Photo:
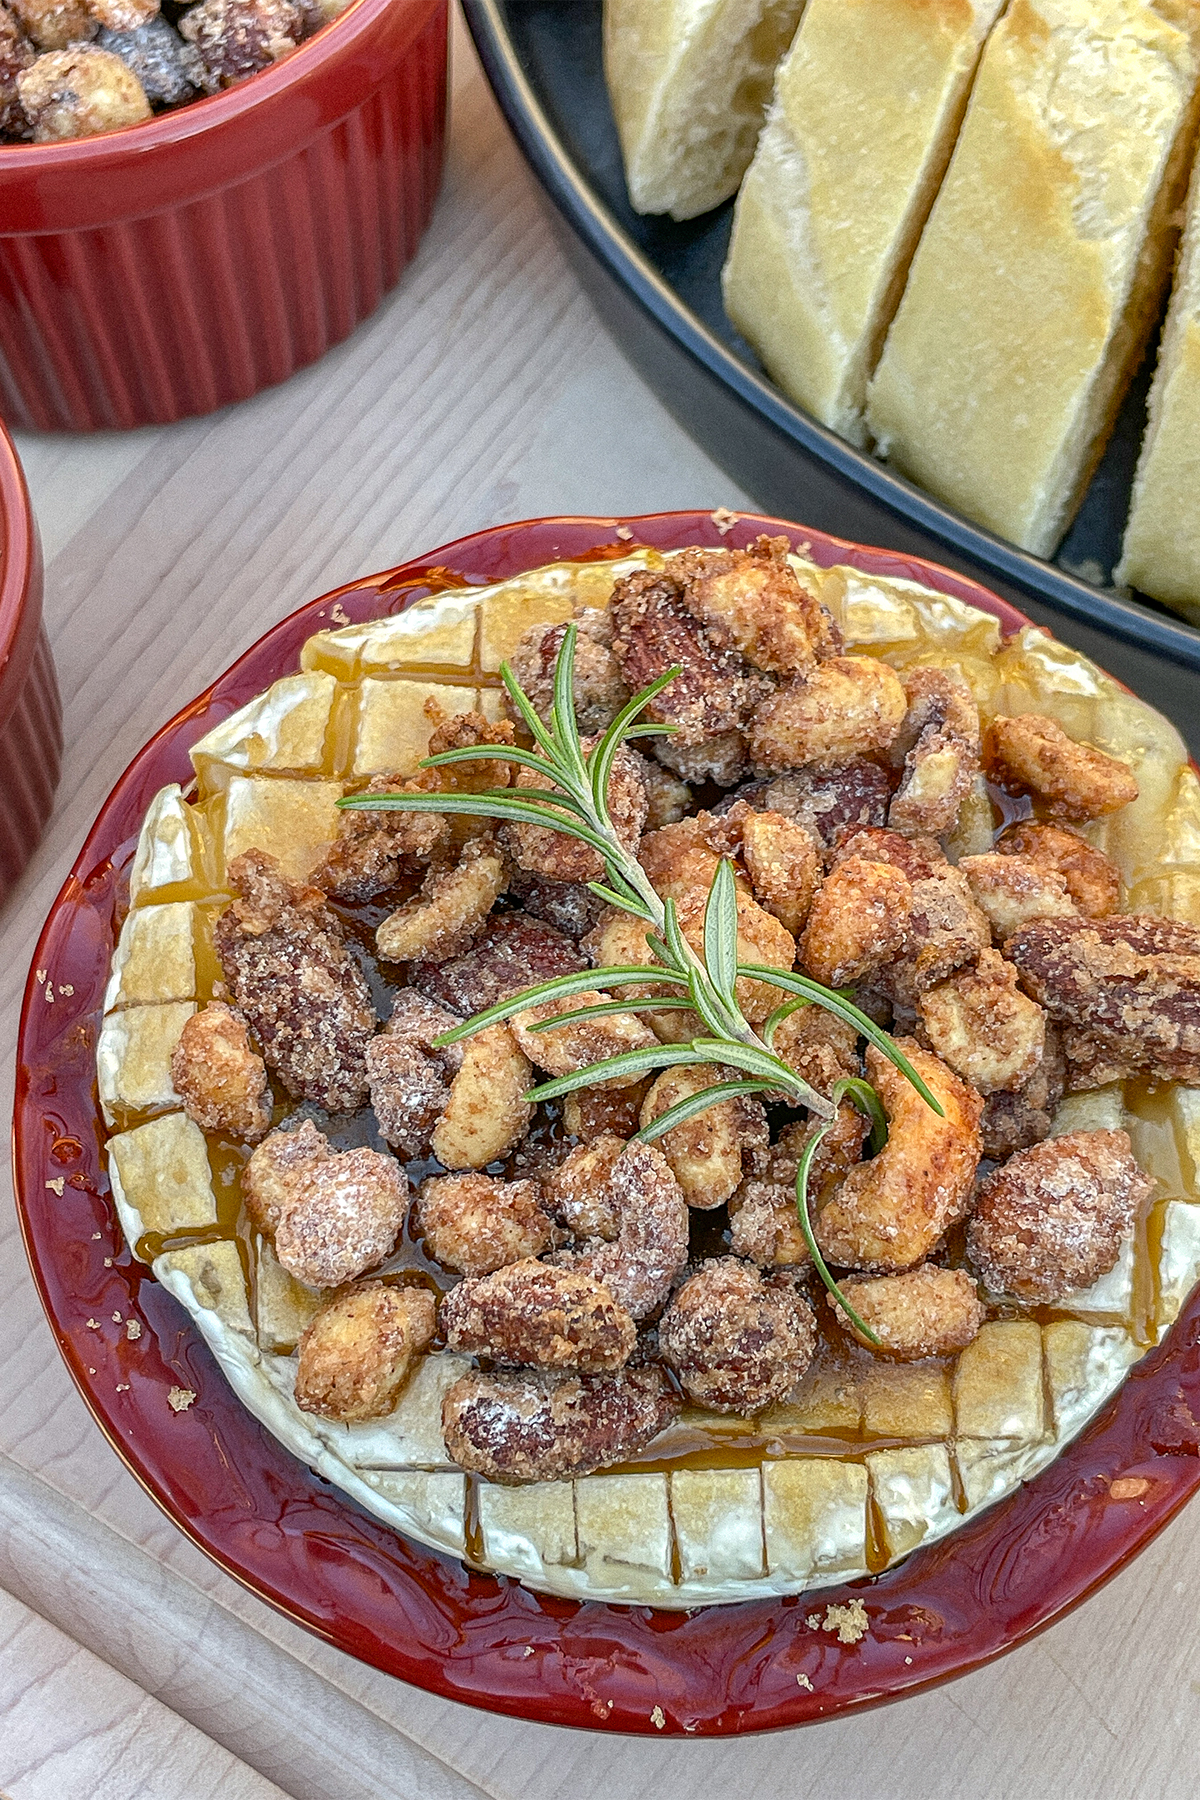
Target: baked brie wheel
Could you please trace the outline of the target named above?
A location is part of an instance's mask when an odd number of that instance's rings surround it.
[[[811,565],[776,538],[743,551],[632,552],[620,560],[553,565],[498,585],[441,593],[393,617],[316,634],[288,675],[195,744],[193,788],[163,788],[145,816],[96,1053],[113,1195],[130,1248],[187,1309],[243,1403],[295,1456],[408,1537],[558,1595],[684,1607],[795,1592],[878,1571],[956,1527],[1046,1466],[1168,1329],[1200,1273],[1200,786],[1173,727],[1080,656],[1032,626],[1004,639],[994,617],[918,584]],[[731,1003],[813,1095],[812,1110],[748,1087],[653,1135],[653,1121],[739,1071],[652,1058],[707,1031],[665,982],[586,991],[587,971],[646,965],[645,925],[594,893],[604,867],[594,847],[538,822],[530,732],[500,678],[505,659],[537,715],[550,720],[556,657],[574,620],[574,712],[586,748],[637,690],[678,665],[647,715],[675,729],[620,748],[606,790],[612,832],[697,947],[715,871],[732,871],[740,974]],[[819,1004],[780,1013],[774,977],[794,970],[856,999],[877,1042]],[[537,983],[574,976],[575,994],[446,1041],[469,1017]],[[852,1098],[870,1082],[889,1120],[875,1154]],[[529,818],[485,818],[470,798],[500,788],[522,796]],[[447,795],[394,811],[338,808],[347,794]],[[799,1165],[829,1286],[818,1277],[796,1205]],[[571,1086],[573,1076],[615,1056],[620,1074]],[[532,1104],[525,1095],[549,1077],[568,1091]],[[897,1065],[897,1055],[940,1102],[936,1112]]]

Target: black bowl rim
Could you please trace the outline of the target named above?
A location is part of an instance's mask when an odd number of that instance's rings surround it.
[[[1058,613],[1200,672],[1200,631],[1097,588],[970,522],[810,418],[737,357],[676,294],[610,214],[570,155],[539,102],[507,30],[501,0],[462,0],[464,13],[489,82],[524,155],[558,211],[601,265],[674,341],[740,401],[835,474],[975,566],[979,580],[999,578]]]

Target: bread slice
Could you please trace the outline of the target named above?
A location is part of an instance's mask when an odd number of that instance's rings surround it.
[[[1116,579],[1174,607],[1200,626],[1200,159],[1192,178],[1187,220],[1175,284],[1150,397],[1148,425],[1135,478],[1132,504]]]
[[[989,39],[954,156],[912,264],[909,280],[870,390],[867,425],[895,467],[965,514],[1038,555],[1052,554],[1078,506],[1157,312],[1170,267],[1195,128],[1200,0],[1015,0]]]
[[[810,0],[791,49],[778,69],[773,104],[739,197],[724,284],[726,310],[780,386],[819,420],[859,445],[865,443],[864,413],[867,383],[894,312],[913,251],[950,157],[980,50],[1004,0]]]
[[[754,151],[777,63],[792,39],[805,0],[604,0],[604,63],[632,206],[641,213],[667,213],[679,221],[696,217],[735,193]]]

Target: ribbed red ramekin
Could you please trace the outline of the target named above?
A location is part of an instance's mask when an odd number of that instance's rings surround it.
[[[282,380],[345,337],[372,311],[414,253],[432,207],[441,173],[445,118],[448,0],[353,0],[347,11],[289,57],[238,86],[117,133],[53,145],[0,145],[0,414],[15,426],[80,430],[162,423],[213,410]]]
[[[62,713],[55,669],[42,618],[43,574],[41,548],[21,465],[7,432],[0,425],[0,903],[21,875],[50,815],[61,766]]]

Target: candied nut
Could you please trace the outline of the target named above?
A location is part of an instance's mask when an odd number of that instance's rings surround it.
[[[656,1140],[679,1183],[688,1206],[709,1210],[726,1203],[743,1178],[743,1151],[768,1145],[766,1115],[762,1102],[753,1094],[722,1100],[687,1121],[671,1128]],[[738,1079],[737,1070],[711,1065],[667,1068],[654,1082],[641,1108],[640,1123],[644,1128],[676,1104],[719,1083]]]
[[[974,901],[988,919],[996,942],[1002,944],[1016,931],[1032,920],[1049,917],[1076,917],[1078,913],[1063,874],[1045,862],[1037,862],[1015,854],[986,853],[962,858],[958,866],[968,882]]]
[[[392,1157],[364,1148],[335,1153],[309,1120],[296,1130],[272,1132],[252,1155],[241,1176],[242,1197],[253,1225],[273,1238],[279,1263],[302,1283],[317,1288],[336,1287],[365,1273],[389,1255],[404,1223],[408,1201],[408,1177]]]
[[[942,1106],[944,1117],[939,1117],[900,1071],[872,1045],[867,1052],[868,1077],[883,1102],[890,1125],[887,1145],[869,1161],[853,1168],[816,1220],[815,1234],[824,1256],[837,1265],[878,1273],[900,1272],[923,1260],[968,1207],[981,1150],[979,1120],[982,1108],[980,1097],[937,1058],[906,1037],[897,1043]]]
[[[779,920],[793,937],[799,936],[821,878],[821,859],[815,838],[806,828],[774,812],[749,812],[740,825],[742,854],[756,899]]]
[[[505,1023],[487,1028],[463,1042],[463,1061],[454,1079],[444,1111],[431,1136],[432,1153],[448,1169],[480,1169],[504,1155],[527,1133],[533,1110],[524,1097],[532,1082],[532,1068]]]
[[[224,1132],[256,1143],[270,1127],[271,1103],[264,1061],[253,1049],[244,1017],[221,1001],[212,1001],[201,1011],[192,1015],[185,1023],[171,1060],[171,1079],[189,1117],[205,1131]]]
[[[718,643],[736,649],[754,668],[781,675],[796,675],[810,671],[816,660],[840,649],[840,634],[830,612],[804,586],[787,560],[790,547],[787,538],[760,536],[748,550],[687,549],[668,564],[673,577],[684,582],[684,605]]]
[[[809,1261],[809,1249],[799,1219],[796,1184],[799,1160],[812,1136],[823,1129],[820,1119],[809,1124],[796,1123],[786,1127],[776,1145],[756,1161],[755,1177],[744,1182],[729,1204],[731,1223],[731,1250],[763,1267],[790,1267]],[[840,1102],[831,1128],[822,1135],[809,1168],[808,1197],[810,1216],[816,1215],[832,1191],[860,1160],[870,1125],[850,1102]]]
[[[689,1214],[683,1193],[666,1159],[657,1148],[632,1141],[613,1162],[605,1189],[592,1200],[594,1206],[606,1206],[619,1222],[615,1241],[603,1242],[573,1257],[572,1265],[604,1284],[636,1321],[648,1317],[662,1303],[688,1255]]]
[[[994,1092],[986,1097],[980,1125],[984,1156],[994,1161],[1004,1161],[1016,1150],[1026,1148],[1044,1140],[1050,1134],[1054,1116],[1064,1091],[1067,1064],[1055,1025],[1044,1019],[1045,1043],[1042,1058],[1024,1084],[1013,1092]]]
[[[428,1253],[442,1264],[467,1276],[478,1277],[537,1255],[551,1246],[555,1232],[550,1216],[543,1208],[538,1183],[528,1180],[504,1181],[479,1173],[468,1173],[428,1179],[421,1190],[417,1217]]]
[[[983,1096],[999,1090],[1014,1091],[1024,1086],[1042,1059],[1045,1040],[1045,1016],[1040,1007],[1017,989],[1017,970],[994,951],[983,951],[975,967],[962,970],[918,997],[917,1012],[930,1049]]]
[[[430,998],[466,1017],[520,993],[524,988],[587,968],[587,960],[575,943],[562,932],[519,911],[491,917],[471,950],[440,965],[419,963],[410,970],[411,984]]]
[[[721,788],[731,788],[744,777],[746,765],[746,746],[744,734],[739,730],[706,735],[694,743],[682,741],[678,734],[657,740],[654,749],[655,758],[684,782],[700,785],[710,782]]]
[[[914,1009],[917,995],[946,978],[962,965],[972,962],[992,943],[988,921],[972,898],[965,875],[949,863],[936,841],[928,837],[904,837],[890,830],[870,829],[844,839],[834,853],[836,864],[853,855],[891,864],[904,872],[912,885],[912,911],[904,952],[879,972],[878,984],[898,1007]]]
[[[354,1111],[367,1100],[366,1051],[377,1024],[365,978],[347,945],[343,926],[318,889],[288,883],[275,858],[251,849],[231,862],[226,876],[237,897],[217,919],[214,936],[218,957],[236,1004],[245,1016],[268,1064],[291,1094],[333,1111]]]
[[[543,1187],[543,1204],[559,1225],[575,1238],[616,1240],[620,1229],[620,1212],[612,1181],[613,1168],[626,1148],[626,1140],[614,1132],[606,1131],[575,1148],[546,1178]],[[629,1135],[638,1128],[635,1116]]]
[[[419,893],[382,921],[376,929],[376,946],[379,956],[387,961],[440,963],[460,954],[476,940],[506,883],[503,857],[489,838],[481,837],[467,842],[456,866],[431,869]]]
[[[894,785],[891,774],[881,763],[865,758],[857,758],[826,769],[810,768],[792,770],[768,782],[756,784],[753,804],[775,812],[804,826],[829,850],[861,829],[884,826]]]
[[[19,138],[26,136],[28,124],[20,102],[17,84],[18,76],[33,63],[35,52],[22,31],[14,14],[7,6],[0,4],[0,137]]]
[[[427,1346],[435,1331],[436,1309],[433,1295],[423,1288],[368,1281],[353,1286],[329,1300],[304,1331],[299,1341],[294,1396],[299,1409],[348,1423],[381,1417],[393,1411],[410,1370],[413,1357]]]
[[[1054,720],[1034,713],[1013,717],[999,716],[992,722],[987,741],[987,764],[990,774],[1010,792],[1034,794],[1052,818],[1082,822],[1112,813],[1138,798],[1139,784],[1124,763],[1086,744],[1074,742]]]
[[[1006,942],[1005,953],[1018,969],[1025,988],[1064,1029],[1064,1049],[1070,1066],[1069,1085],[1093,1086],[1139,1072],[1162,1080],[1200,1083],[1200,927],[1147,914],[1096,919],[1048,919],[1026,926]]]
[[[440,1319],[449,1350],[484,1355],[497,1362],[555,1370],[574,1369],[587,1373],[611,1373],[625,1365],[638,1338],[634,1321],[605,1285],[578,1268],[550,1266],[531,1258],[507,1265],[484,1277],[465,1279],[443,1299]]]
[[[443,1435],[448,1454],[459,1467],[496,1482],[510,1484],[567,1479],[627,1460],[654,1439],[675,1418],[680,1404],[662,1368],[651,1366],[625,1369],[610,1377],[528,1371],[469,1373],[450,1386],[443,1401]]]
[[[574,619],[577,629],[573,677],[574,712],[579,731],[585,735],[602,734],[630,697],[612,648],[612,627],[607,615],[595,608],[579,608]],[[554,700],[555,667],[566,629],[566,621],[548,627],[540,623],[529,628],[518,641],[509,660],[513,675],[541,719],[548,724]]]
[[[179,28],[182,36],[194,47],[195,59],[189,70],[192,80],[209,95],[238,83],[291,53],[303,38],[303,24],[299,13],[289,0],[201,0],[182,15]]]
[[[967,1234],[968,1254],[990,1290],[1014,1294],[1030,1303],[1054,1303],[1078,1288],[1088,1287],[1117,1264],[1121,1242],[1131,1229],[1135,1213],[1153,1192],[1153,1184],[1133,1159],[1130,1137],[1123,1131],[1103,1130],[1068,1134],[1020,1151],[982,1183]]]
[[[956,670],[922,666],[905,672],[903,682],[908,701],[906,717],[889,753],[892,764],[903,763],[903,777],[888,813],[888,827],[902,833],[941,835],[952,830],[964,801],[972,789],[980,764],[980,723],[978,709],[966,680]]]
[[[128,28],[101,29],[96,39],[97,46],[119,57],[139,80],[150,104],[155,107],[175,106],[196,97],[196,91],[185,71],[184,45],[179,33],[155,10],[148,18]]]
[[[650,1085],[650,1078],[646,1077],[635,1084],[618,1090],[592,1087],[577,1090],[563,1097],[562,1126],[567,1136],[591,1147],[601,1136],[614,1135],[623,1141],[631,1137],[638,1131],[641,1104]]]
[[[1062,876],[1069,895],[1079,913],[1086,918],[1104,918],[1119,910],[1122,888],[1120,872],[1110,858],[1073,831],[1060,826],[1026,820],[1009,827],[995,843],[999,853],[1020,858],[1048,868]]]
[[[730,1229],[730,1249],[734,1255],[764,1268],[797,1266],[809,1261],[809,1250],[798,1218],[794,1190],[781,1183],[755,1178],[743,1182],[729,1201]]]
[[[861,1074],[857,1029],[815,1004],[798,1007],[776,1027],[772,1048],[787,1064],[819,1093],[827,1097],[838,1080]]]
[[[121,33],[134,30],[159,14],[159,0],[87,0],[87,10],[100,26],[114,32]]]
[[[507,822],[500,829],[506,847],[521,870],[557,881],[586,883],[605,879],[606,865],[598,850],[569,835],[538,824]],[[644,761],[622,746],[614,759],[607,789],[608,812],[616,835],[627,850],[635,851],[643,828],[647,807],[646,789],[640,772]],[[518,771],[516,786],[520,791],[554,791],[554,784],[535,770],[522,766]],[[592,749],[594,740],[583,739],[584,753]]]
[[[751,1414],[785,1398],[810,1363],[816,1345],[815,1322],[809,1304],[792,1288],[765,1281],[757,1268],[731,1257],[706,1261],[675,1293],[658,1327],[661,1357],[678,1375],[685,1394],[693,1403],[723,1413]]]
[[[606,909],[598,924],[579,945],[597,967],[644,967],[653,960],[647,944],[646,923],[616,908]],[[689,1040],[703,1031],[700,1019],[689,1009],[662,1009],[639,1015],[661,1041],[672,1042]],[[626,1000],[677,996],[681,990],[673,984],[641,981],[612,990],[612,997]]]
[[[847,1302],[879,1339],[878,1353],[904,1362],[951,1355],[965,1348],[975,1337],[987,1314],[968,1273],[925,1264],[906,1273],[868,1280],[846,1279],[839,1284]],[[831,1293],[826,1298],[842,1327],[860,1343],[869,1344],[844,1313]]]
[[[36,49],[45,52],[65,50],[69,47],[78,47],[96,35],[98,24],[85,0],[11,0],[10,10]]]
[[[519,901],[524,911],[530,916],[544,921],[576,941],[593,929],[606,909],[605,902],[592,892],[586,884],[535,877],[523,871],[516,871],[509,880],[508,893]]]
[[[535,1066],[556,1077],[581,1071],[607,1059],[658,1044],[654,1033],[633,1013],[615,1013],[542,1031],[531,1027],[586,1007],[607,1003],[608,996],[593,990],[550,1001],[514,1015],[509,1025],[516,1042]],[[643,1079],[642,1073],[616,1075],[591,1085],[604,1088],[620,1088],[635,1085]]]
[[[641,757],[643,780],[647,796],[647,811],[644,830],[653,831],[682,820],[692,803],[691,793],[685,782],[672,773],[657,760]]]
[[[434,1048],[436,1039],[460,1023],[458,1018],[410,988],[398,993],[388,1026],[367,1045],[366,1064],[371,1103],[382,1137],[404,1158],[414,1158],[427,1152],[431,1135],[449,1099],[451,1082],[463,1063],[462,1045]]]
[[[889,864],[851,855],[836,865],[817,892],[809,909],[808,922],[798,947],[799,960],[807,972],[827,987],[853,986],[868,979],[901,953],[908,939],[913,888],[904,872]]]
[[[151,118],[151,108],[137,76],[115,55],[87,44],[42,55],[16,78],[20,102],[33,129],[33,142],[42,143],[68,140],[115,131]]]
[[[406,865],[420,865],[449,855],[452,843],[451,823],[446,814],[349,809],[340,812],[337,840],[312,875],[312,883],[342,901],[368,901],[394,885]],[[410,781],[388,774],[375,775],[362,792],[369,794],[436,792],[435,772],[428,771]]]
[[[748,742],[750,759],[758,769],[777,773],[810,764],[828,768],[889,748],[902,723],[907,706],[903,684],[889,665],[865,656],[834,657],[818,665],[806,679],[791,682],[760,703],[751,722]]]

